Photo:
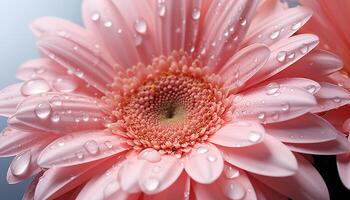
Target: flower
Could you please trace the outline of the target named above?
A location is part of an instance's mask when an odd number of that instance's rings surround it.
[[[339,0],[336,4],[323,0],[318,1],[310,0],[301,0],[300,2],[305,6],[313,10],[314,12],[313,18],[300,30],[303,32],[311,32],[319,36],[321,44],[319,48],[323,48],[333,52],[340,56],[344,63],[344,69],[319,78],[320,80],[329,84],[335,84],[342,87],[350,92],[350,79],[348,75],[350,68],[349,51],[350,53],[349,42],[350,42],[349,29],[345,22],[349,17],[348,11],[350,7],[350,2],[345,0]],[[350,129],[350,105],[346,105],[341,108],[336,110],[331,110],[323,116],[334,125],[338,130],[342,132],[348,137]],[[348,172],[350,169],[350,152],[337,156],[337,164],[340,177],[344,185],[350,190],[350,177]]]
[[[220,1],[190,1],[184,0],[150,1],[84,0],[83,5],[83,16],[86,29],[57,18],[42,18],[32,24],[43,57],[26,63],[19,68],[17,76],[22,82],[3,89],[0,95],[0,114],[9,117],[8,127],[0,138],[0,156],[16,156],[10,166],[8,173],[8,182],[15,183],[36,174],[23,199],[53,199],[57,198],[96,199],[164,199],[170,197],[174,199],[270,199],[274,198],[313,199],[329,199],[327,188],[320,175],[301,153],[338,154],[349,151],[350,146],[345,137],[325,120],[314,113],[343,105],[350,94],[336,86],[332,87],[322,86],[312,79],[316,76],[339,70],[341,62],[335,55],[321,51],[312,51],[318,43],[318,38],[310,34],[292,35],[311,18],[311,11],[298,7],[280,11],[279,1],[265,1],[261,3],[254,0]],[[345,98],[336,103],[327,94],[335,92]],[[316,62],[322,66],[318,70],[304,64]],[[329,59],[327,63],[320,62],[320,57]]]

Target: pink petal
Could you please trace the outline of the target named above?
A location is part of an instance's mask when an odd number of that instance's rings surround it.
[[[197,54],[201,55],[203,63],[208,66],[212,66],[213,67],[223,65],[236,51],[239,47],[240,43],[244,37],[252,20],[256,8],[259,2],[255,0],[237,0],[235,1],[228,1],[217,3],[211,3],[205,19],[204,18],[202,33],[199,37],[202,38],[206,38],[197,47]],[[202,50],[205,49],[205,52]]]
[[[112,164],[116,162],[115,157],[114,159],[97,161],[98,162],[92,162],[84,164],[67,167],[54,167],[49,169],[44,173],[36,187],[35,192],[34,199],[54,199],[66,193],[72,189],[84,183],[92,177],[104,171],[109,168]]]
[[[174,184],[173,184],[167,189],[163,191],[153,195],[146,195],[142,198],[145,200],[156,200],[175,199],[173,200],[180,199],[189,199],[190,191],[190,179],[184,171],[181,175]]]
[[[286,144],[291,151],[308,154],[323,155],[336,155],[344,153],[350,151],[350,143],[344,135],[343,133],[337,132],[337,138],[334,140],[326,142],[319,143],[301,144],[295,144],[297,143],[291,144]]]
[[[342,71],[338,71],[338,72],[333,73],[327,76],[321,77],[320,80],[324,82],[327,82],[332,83],[336,85],[340,86],[348,90],[350,90],[350,79],[347,73]]]
[[[76,165],[97,160],[115,155],[127,150],[127,146],[124,140],[113,134],[108,131],[90,131],[64,136],[59,138],[46,147],[41,153],[38,159],[38,164],[42,167],[48,167],[55,166],[64,167],[69,166]]]
[[[137,192],[140,190],[147,194],[155,194],[161,192],[165,190],[177,180],[181,174],[183,170],[183,164],[178,159],[173,156],[166,155],[161,157],[160,161],[150,161],[142,157],[138,159],[134,158],[131,158],[124,163],[120,171],[119,178],[121,186],[123,190],[132,193]]]
[[[9,125],[21,130],[36,132],[45,132],[63,134],[85,130],[95,130],[104,128],[103,124],[106,120],[103,110],[109,109],[107,105],[97,99],[81,95],[56,93],[49,93],[42,96],[33,96],[28,98],[20,104],[15,115],[14,115],[8,120]]]
[[[21,90],[23,83],[19,83],[12,85],[5,88],[0,91],[0,116],[9,117],[15,113],[17,107],[25,98],[21,92]]]
[[[346,127],[344,127],[344,123],[350,118],[350,105],[346,105],[348,106],[344,106],[338,109],[334,109],[326,112],[326,114],[322,116],[323,118],[329,122],[336,128],[340,131],[343,132],[347,132]]]
[[[252,121],[236,121],[238,122],[233,122],[225,125],[209,138],[209,141],[216,144],[227,147],[241,147],[254,145],[258,143],[262,142],[265,134],[265,130],[263,126],[262,127],[259,123]]]
[[[272,81],[281,85],[280,86],[296,87],[305,91],[309,92],[310,94],[314,94],[318,92],[319,91],[321,87],[320,84],[315,81],[309,79],[303,78],[294,78],[295,77],[291,78],[275,79]]]
[[[313,95],[304,89],[300,89],[296,87],[292,87],[287,85],[279,84],[275,82],[272,82],[267,85],[263,87],[254,88],[242,93],[234,99],[235,110],[233,114],[234,118],[237,119],[257,120],[263,123],[268,123],[284,121],[289,120],[304,114],[311,110],[316,103],[316,101]]]
[[[315,168],[304,158],[300,155],[296,155],[298,162],[299,167],[295,175],[288,177],[273,177],[254,175],[260,181],[281,193],[293,199],[314,200],[316,199],[321,200],[325,200],[330,198],[328,192],[327,187],[323,179]]]
[[[346,153],[346,154],[337,155],[337,165],[339,176],[341,180],[345,187],[348,187],[346,188],[350,189],[350,153]]]
[[[57,137],[55,135],[51,135],[40,133],[25,132],[10,128],[7,128],[2,131],[2,133],[0,137],[0,156],[3,157],[7,157],[14,156],[18,154],[22,153],[28,150],[34,146],[36,146],[49,143]]]
[[[26,190],[22,198],[22,200],[33,200],[34,198],[34,196],[35,190],[41,176],[42,176],[43,172],[35,176],[33,180],[29,185]]]
[[[229,164],[225,165],[225,173],[223,173],[218,180],[211,184],[206,184],[194,183],[193,189],[197,199],[209,200],[212,199],[232,199],[251,200],[255,200],[257,199],[252,185],[245,172],[234,167]]]
[[[212,183],[219,177],[223,170],[224,162],[220,151],[214,145],[210,144],[197,144],[187,157],[185,163],[185,169],[186,171],[192,179],[199,183],[206,184]]]
[[[296,160],[294,156],[288,148],[283,144],[277,140],[267,134],[266,134],[264,139],[262,143],[251,146],[239,148],[232,148],[220,147],[220,149],[224,154],[224,159],[233,165],[253,173],[274,177],[278,177],[289,176],[295,173],[297,169],[297,164]]]
[[[94,177],[84,186],[82,190],[77,197],[76,200],[97,199],[123,199],[127,200],[138,199],[139,195],[140,194],[130,194],[122,190],[118,181],[117,178],[120,167],[118,165],[114,165],[103,174]]]
[[[254,44],[243,49],[238,52],[230,59],[228,61],[220,70],[220,74],[225,81],[225,85],[231,89],[235,89],[243,86],[245,82],[251,78],[266,62],[270,55],[270,50],[266,46],[258,44]]]
[[[64,67],[60,66],[53,61],[47,58],[39,58],[41,59],[31,60],[21,65],[17,71],[16,76],[18,78],[26,81],[34,79],[43,79],[51,85],[53,91],[68,93],[73,92],[79,94],[101,96],[100,92],[87,84],[76,76],[68,74]]]
[[[300,34],[302,35],[297,35],[283,40],[275,44],[270,47],[271,51],[271,55],[269,59],[262,69],[251,79],[247,82],[247,86],[250,86],[267,79],[280,72],[288,67],[297,61],[304,56],[314,48],[318,43],[318,39],[315,35],[307,34]]]
[[[244,46],[256,43],[264,43],[268,45],[274,44],[283,39],[288,38],[292,35],[309,20],[312,15],[311,11],[302,7],[297,7],[293,8],[287,9],[283,12],[279,12],[273,15],[270,15],[261,22],[254,27],[254,29],[250,29],[248,33],[243,42]]]
[[[103,45],[105,45],[111,55],[124,69],[132,66],[136,64],[140,59],[137,49],[137,45],[141,38],[136,38],[132,31],[129,27],[124,17],[121,12],[118,8],[112,1],[91,0],[83,1],[83,15],[84,23],[88,30],[92,32],[95,37],[101,38]],[[136,12],[133,10],[129,10],[128,8],[127,12]],[[142,42],[142,35],[141,40]]]
[[[318,78],[327,75],[331,74],[341,69],[342,65],[342,62],[338,56],[330,52],[324,50],[320,50],[316,49],[317,50],[312,51],[301,59],[286,69],[274,76],[274,78],[296,77],[311,78]]]
[[[266,125],[266,132],[271,135],[283,142],[292,143],[316,143],[329,141],[337,139],[337,131],[329,122],[318,116],[310,113],[306,114],[301,116],[287,121],[276,123]]]
[[[350,92],[343,88],[343,87],[331,84],[325,82],[321,82],[320,85],[321,85],[321,89],[315,94],[318,103],[316,107],[311,111],[315,113],[322,112],[336,108],[340,107],[349,103],[350,101]]]
[[[288,198],[262,183],[252,177],[249,177],[254,187],[256,195],[258,200],[288,200]]]

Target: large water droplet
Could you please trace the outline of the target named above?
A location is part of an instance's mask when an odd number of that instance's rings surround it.
[[[147,178],[143,183],[143,184],[146,189],[147,190],[151,192],[156,190],[159,186],[160,183],[158,179],[154,178]]]
[[[277,83],[273,82],[269,84],[266,86],[266,94],[268,95],[272,95],[276,94],[279,90],[280,89],[280,85]]]
[[[151,148],[149,148],[144,150],[139,153],[138,158],[141,159],[146,160],[150,162],[159,162],[161,160],[161,156],[159,152]]]
[[[34,79],[27,81],[23,84],[21,88],[21,92],[24,96],[35,95],[43,93],[48,92],[51,90],[50,86],[46,80],[39,78],[38,79]]]
[[[67,93],[75,91],[78,87],[78,85],[71,77],[67,76],[68,77],[61,77],[55,80],[52,85],[53,85],[53,88],[58,91],[61,92]]]
[[[38,104],[35,108],[34,111],[37,117],[41,119],[45,119],[48,118],[51,113],[51,109],[52,111],[50,104],[46,103],[42,103]]]
[[[279,51],[281,52],[277,53],[276,59],[280,62],[284,62],[286,58],[287,53],[285,52],[287,51]]]
[[[235,181],[234,181],[229,184],[224,186],[224,188],[223,188],[225,196],[226,196],[231,199],[236,200],[238,200],[243,199],[246,193],[245,189],[244,188],[239,182]]]
[[[273,31],[270,35],[270,39],[274,40],[275,39],[279,37],[280,33],[280,31]]]
[[[226,178],[231,179],[238,177],[240,174],[240,173],[237,169],[230,166],[225,166],[224,171]]]
[[[93,154],[93,155],[98,153],[99,149],[98,143],[94,140],[91,140],[87,141],[84,145],[85,149],[91,154]]]
[[[12,162],[10,168],[11,171],[13,175],[17,176],[21,176],[25,175],[29,167],[31,159],[31,152],[29,151],[27,151],[17,156],[16,157]]]
[[[198,20],[199,19],[201,14],[199,9],[195,8],[192,13],[192,16],[193,20]]]
[[[135,21],[134,26],[134,27],[137,32],[141,34],[145,34],[147,31],[147,25],[146,21],[142,19],[139,19]]]
[[[256,143],[260,141],[262,138],[262,134],[260,132],[252,131],[251,131],[248,136],[248,141],[252,143]]]

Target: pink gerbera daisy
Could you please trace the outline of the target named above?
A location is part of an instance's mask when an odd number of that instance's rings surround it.
[[[186,0],[130,1],[114,0],[84,0],[83,7],[85,29],[60,19],[52,18],[39,19],[32,24],[43,57],[26,63],[18,69],[17,76],[22,82],[3,89],[0,95],[0,110],[2,115],[9,117],[9,125],[0,139],[0,153],[3,157],[16,155],[8,171],[8,182],[15,183],[38,173],[23,199],[255,199],[329,199],[327,188],[319,174],[302,154],[291,152],[330,154],[340,154],[350,150],[348,140],[325,120],[309,111],[320,112],[326,107],[338,107],[349,100],[349,93],[330,87],[329,92],[337,91],[338,99],[332,101],[326,96],[320,104],[314,96],[320,91],[320,85],[306,76],[316,73],[324,73],[339,70],[341,63],[337,57],[327,52],[314,51],[308,54],[318,43],[318,38],[310,34],[292,35],[311,18],[311,12],[301,6],[280,12],[278,1],[238,0],[234,1]],[[321,54],[330,59],[320,69],[302,68],[306,62],[315,61]]]

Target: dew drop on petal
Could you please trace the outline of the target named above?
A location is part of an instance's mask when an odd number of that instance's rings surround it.
[[[46,80],[40,78],[38,79],[34,79],[27,81],[23,84],[21,88],[21,92],[24,96],[35,95],[43,93],[48,92],[51,90],[50,86]]]
[[[251,131],[248,136],[248,141],[252,143],[256,143],[260,141],[262,138],[262,134],[260,132],[252,131]]]
[[[306,88],[305,88],[308,92],[312,94],[316,92],[316,88],[317,89],[315,85],[308,85],[310,86],[306,86]]]
[[[108,28],[112,27],[113,24],[112,21],[106,21],[104,24],[105,27]]]
[[[297,30],[302,26],[302,22],[295,22],[297,23],[293,23],[291,27],[291,29],[295,31],[296,30]]]
[[[159,152],[151,148],[149,148],[144,150],[139,153],[138,158],[141,159],[151,162],[159,162],[161,160],[161,156]]]
[[[59,96],[55,96],[51,98],[50,103],[51,105],[56,106],[62,106],[63,102],[62,104],[62,101]]]
[[[158,188],[160,183],[158,179],[154,178],[147,178],[143,183],[144,186],[146,190],[151,192],[156,190]]]
[[[333,100],[335,103],[340,103],[341,101],[342,100],[338,97],[334,97]]]
[[[277,83],[273,82],[269,84],[266,86],[266,94],[268,95],[272,95],[276,94],[279,90],[280,89],[280,85]]]
[[[141,34],[145,34],[147,31],[147,25],[146,21],[142,19],[139,19],[135,21],[134,26],[134,27],[136,31],[137,32]]]
[[[113,147],[113,145],[111,141],[107,141],[104,143],[105,145],[108,149],[112,149]]]
[[[198,20],[199,19],[201,14],[200,11],[201,10],[199,10],[196,8],[195,8],[192,13],[192,16],[193,20]]]
[[[141,45],[142,41],[143,41],[142,36],[138,35],[140,34],[135,34],[134,37],[134,42],[136,46],[137,46]]]
[[[224,171],[226,178],[231,179],[238,177],[240,174],[238,170],[237,169],[230,166],[225,166]]]
[[[290,110],[290,106],[287,102],[286,104],[283,104],[281,109],[283,110],[281,111],[285,111],[285,112]]]
[[[160,3],[158,6],[158,10],[156,11],[158,11],[158,15],[161,17],[165,16],[166,12],[166,7],[164,3]]]
[[[245,26],[247,24],[247,20],[246,19],[242,19],[240,24],[241,26]]]
[[[240,200],[244,198],[246,193],[245,189],[244,188],[239,182],[235,181],[229,184],[224,186],[223,191],[226,197],[228,197],[230,199],[236,200]]]
[[[51,116],[51,121],[54,123],[58,123],[59,122],[61,118],[58,114],[55,114]]]
[[[98,153],[99,149],[99,147],[96,141],[94,140],[91,140],[87,141],[84,145],[85,149],[91,154],[93,155]]]
[[[308,51],[309,50],[307,45],[304,44],[304,45],[299,48],[301,49],[299,49],[302,54],[306,54]]]
[[[45,119],[48,118],[51,113],[51,109],[52,111],[50,104],[46,103],[41,103],[37,105],[36,106],[34,110],[35,113],[37,117],[41,119]]]
[[[96,12],[97,13],[93,13],[91,16],[91,20],[96,22],[97,21],[100,19],[100,14]]]
[[[76,152],[76,157],[81,160],[82,158],[83,160],[84,156],[83,152],[78,152],[77,154]]]
[[[264,119],[265,121],[265,113],[259,113],[257,116],[258,119],[263,121]]]
[[[294,59],[295,57],[295,53],[294,52],[290,52],[288,55],[288,59]]]
[[[67,76],[68,77],[61,77],[56,79],[52,84],[54,89],[60,92],[68,93],[71,92],[75,91],[78,87],[78,85],[72,78]]]
[[[14,159],[11,164],[10,169],[13,175],[17,176],[21,176],[25,175],[29,167],[31,159],[31,152],[29,151],[27,151],[17,156]]]
[[[273,31],[270,35],[270,39],[274,40],[275,39],[279,37],[280,33],[280,31]]]

